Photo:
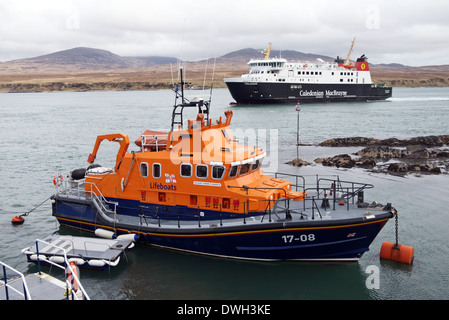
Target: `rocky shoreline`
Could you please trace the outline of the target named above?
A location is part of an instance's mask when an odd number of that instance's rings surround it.
[[[348,168],[359,167],[375,172],[404,175],[409,173],[420,174],[437,174],[449,172],[449,135],[442,135],[438,136],[427,136],[404,139],[391,138],[381,140],[373,138],[360,137],[338,138],[327,140],[319,144],[319,146],[332,147],[350,147],[359,146],[364,148],[351,155],[347,154],[341,154],[331,157],[314,159],[315,163],[320,163],[324,166],[331,166],[339,168]],[[300,159],[295,159],[286,163],[296,166],[310,165],[312,163],[304,161]]]

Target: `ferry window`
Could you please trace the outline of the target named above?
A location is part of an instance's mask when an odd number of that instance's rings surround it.
[[[238,170],[238,166],[232,166],[229,173],[229,177],[231,177],[231,178],[236,176]]]
[[[225,171],[225,167],[221,165],[214,165],[212,168],[212,178],[214,179],[218,179],[218,180],[223,178]]]
[[[208,174],[208,166],[206,165],[197,165],[196,168],[196,177],[199,178],[207,178]]]
[[[243,175],[249,172],[250,166],[250,164],[246,163],[248,164],[244,164],[240,167],[240,171],[239,174],[242,175]]]
[[[144,178],[148,177],[148,163],[142,163],[141,162],[140,167],[141,176]]]
[[[180,173],[181,176],[184,177],[191,177],[192,175],[192,165],[190,164],[181,164]]]
[[[158,163],[154,163],[152,167],[152,173],[154,178],[160,178],[161,176],[161,165]]]

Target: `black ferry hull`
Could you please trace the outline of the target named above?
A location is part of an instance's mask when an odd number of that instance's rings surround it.
[[[264,104],[311,103],[321,103],[342,102],[359,101],[382,100],[389,99],[392,95],[392,87],[379,87],[372,84],[304,84],[280,83],[258,82],[225,81],[232,96],[235,100],[236,104]]]

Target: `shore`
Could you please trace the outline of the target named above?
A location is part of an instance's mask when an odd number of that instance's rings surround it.
[[[46,68],[36,69],[20,66],[0,69],[0,92],[42,92],[65,91],[115,91],[138,90],[169,89],[173,88],[173,83],[178,81],[178,76],[170,65],[159,65],[150,67],[141,68],[79,71],[81,67],[69,67],[65,70],[58,68]],[[371,67],[372,80],[376,83],[382,83],[394,87],[444,87],[449,86],[449,66],[427,67],[387,67],[379,65]],[[247,71],[247,64],[233,63],[218,63],[214,72],[211,67],[205,71],[205,63],[188,63],[185,69],[185,79],[189,86],[202,88],[204,85],[211,86],[213,72],[214,76],[214,88],[226,88],[223,78],[238,77]]]

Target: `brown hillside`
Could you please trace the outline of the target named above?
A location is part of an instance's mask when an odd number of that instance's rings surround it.
[[[77,91],[106,90],[146,90],[156,88],[171,88],[173,81],[177,83],[177,59],[168,57],[122,57],[104,50],[85,48],[76,48],[38,57],[0,63],[0,92]],[[394,64],[392,65],[371,65],[372,79],[378,83],[385,83],[397,87],[449,86],[449,65],[418,67],[410,67]],[[225,87],[223,79],[229,77],[237,77],[248,71],[247,63],[250,58],[260,57],[260,50],[250,49],[243,49],[225,55],[216,59],[215,64],[214,87]],[[192,62],[187,62],[184,69],[186,82],[198,86],[210,86],[211,82],[214,59],[209,59],[207,65],[207,74],[205,83],[206,61]],[[283,51],[281,56],[293,60],[307,60],[312,61],[318,58],[329,60],[333,58],[293,51]]]

